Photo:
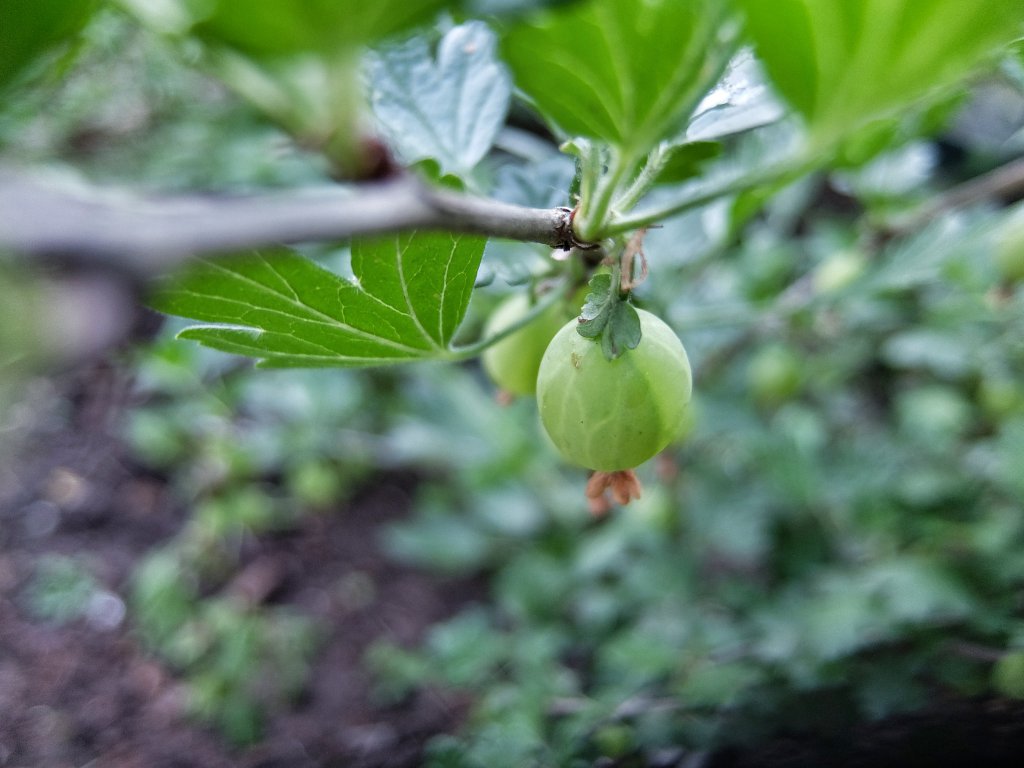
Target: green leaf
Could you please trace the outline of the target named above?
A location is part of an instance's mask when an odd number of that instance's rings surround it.
[[[465,4],[467,11],[472,15],[477,17],[486,16],[494,16],[520,14],[551,6],[570,3],[576,0],[469,0]]]
[[[714,141],[696,141],[677,145],[668,149],[669,157],[656,176],[655,184],[671,184],[686,181],[698,175],[704,163],[721,155],[723,148],[721,143]]]
[[[589,283],[590,291],[582,308],[577,331],[582,337],[601,343],[603,352],[608,360],[613,360],[629,349],[634,349],[639,343],[641,336],[640,320],[635,308],[618,296],[613,288],[611,275],[603,273],[594,276]]]
[[[602,350],[607,360],[612,360],[618,357],[627,350],[636,348],[641,340],[641,330],[639,317],[634,307],[625,301],[617,301],[611,308],[609,319],[601,338]]]
[[[586,338],[597,338],[604,330],[610,316],[610,311],[613,300],[611,275],[603,273],[594,276],[589,283],[590,292],[586,296],[579,320],[578,333]]]
[[[408,165],[409,169],[414,171],[421,177],[433,185],[459,191],[466,191],[466,185],[461,177],[450,173],[446,173],[439,162],[433,158],[426,158]]]
[[[160,311],[212,323],[186,328],[180,336],[224,351],[261,358],[261,367],[369,366],[449,356],[451,340],[464,317],[485,243],[482,238],[416,233],[352,243],[353,283],[284,248],[232,259],[205,260],[158,290],[151,303]]]
[[[495,36],[483,22],[470,22],[450,30],[440,42],[435,61],[424,38],[416,37],[402,45],[390,47],[370,61],[371,96],[375,114],[403,160],[409,163],[429,158],[437,161],[443,173],[465,178],[489,150],[504,122],[511,94],[510,76],[495,58]]]
[[[543,159],[523,164],[507,164],[498,169],[495,175],[494,187],[491,193],[496,198],[505,202],[532,207],[548,208],[566,205],[570,199],[570,191],[576,170],[574,162],[564,154],[554,152]]]
[[[1015,699],[1024,699],[1024,651],[1014,651],[1006,654],[994,665],[992,673],[992,683],[996,690],[1003,695]]]
[[[4,87],[35,60],[56,46],[68,40],[82,28],[94,9],[94,0],[3,0],[0,4],[0,88]]]
[[[747,16],[747,28],[771,77],[780,93],[806,118],[813,136],[821,143],[830,143],[874,120],[896,114],[913,102],[963,79],[985,60],[995,58],[1001,50],[1024,32],[1024,4],[1017,0],[990,0],[982,6],[960,0],[736,0]]]
[[[192,31],[201,37],[236,49],[253,56],[275,56],[309,52],[330,53],[368,44],[430,20],[442,9],[455,4],[446,0],[377,0],[371,3],[359,0],[221,0],[177,0],[185,3],[196,22]]]
[[[786,115],[786,109],[770,87],[762,66],[749,48],[744,48],[730,61],[720,81],[701,101],[686,130],[686,138],[690,141],[718,140],[755,129],[776,122]]]
[[[657,141],[681,129],[694,108],[718,78],[736,46],[727,5],[716,0],[649,0],[639,3],[634,0],[590,0],[544,14],[508,30],[502,51],[513,71],[517,85],[532,99],[541,113],[563,133],[603,139],[637,155],[645,154]]]

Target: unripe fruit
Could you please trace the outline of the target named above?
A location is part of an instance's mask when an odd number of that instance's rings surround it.
[[[774,407],[792,398],[800,391],[802,384],[802,365],[800,360],[792,350],[780,344],[774,344],[760,350],[751,360],[747,372],[749,388],[754,399],[761,406]]]
[[[620,723],[611,723],[601,727],[594,733],[593,740],[595,745],[602,756],[610,758],[620,758],[628,754],[634,747],[634,741],[633,730],[627,725]]]
[[[864,256],[857,251],[847,250],[838,253],[830,257],[819,265],[814,271],[812,277],[813,286],[817,292],[822,294],[837,293],[843,290],[859,278],[866,268],[866,262]]]
[[[548,343],[565,321],[564,308],[557,302],[524,327],[486,349],[482,355],[482,363],[486,372],[495,384],[504,391],[516,395],[531,395],[535,392],[538,368]],[[531,309],[529,298],[524,291],[510,297],[498,306],[485,325],[484,336],[491,336],[507,328],[525,316]]]
[[[973,417],[971,406],[957,389],[942,385],[930,385],[907,391],[898,395],[895,405],[901,428],[909,435],[915,436],[922,441],[932,445],[950,442],[959,439],[970,427]]]
[[[985,415],[994,422],[998,422],[1024,412],[1024,390],[1014,379],[1007,375],[986,376],[980,381],[976,394],[977,401]]]
[[[578,465],[603,472],[615,472],[635,467],[657,454],[678,436],[684,424],[692,389],[692,375],[689,361],[681,342],[669,326],[649,312],[638,310],[642,335],[639,345],[610,361],[605,357],[600,344],[584,338],[577,333],[577,320],[569,321],[553,338],[542,359],[537,382],[537,397],[542,424],[558,450],[568,460]]]
[[[287,479],[289,490],[296,498],[306,504],[319,507],[325,507],[338,498],[342,490],[342,477],[336,468],[325,462],[305,461],[300,464],[290,472]]]
[[[1015,651],[1005,655],[995,664],[992,674],[994,686],[1002,695],[1018,699],[1024,699],[1024,651]]]
[[[996,233],[994,246],[995,250],[994,256],[996,265],[1004,279],[1013,282],[1024,280],[1024,207],[1019,207],[1009,218],[1004,221]]]

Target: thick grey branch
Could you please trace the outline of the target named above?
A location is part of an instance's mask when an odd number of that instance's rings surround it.
[[[275,244],[343,240],[355,236],[422,229],[472,233],[568,248],[573,243],[568,209],[534,209],[427,187],[411,176],[354,187],[338,187],[234,197],[188,195],[146,197],[89,186],[61,186],[21,173],[0,170],[0,248],[18,255],[56,257],[72,263],[146,276],[167,270],[195,254],[236,251]]]

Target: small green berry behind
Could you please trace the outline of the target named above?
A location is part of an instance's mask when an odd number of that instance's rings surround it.
[[[762,348],[751,360],[747,372],[749,389],[754,401],[760,406],[767,408],[774,408],[795,397],[800,391],[803,384],[803,365],[798,355],[787,346],[777,343]]]
[[[605,473],[629,470],[653,457],[677,437],[683,426],[692,391],[692,375],[689,361],[683,345],[669,326],[649,312],[638,310],[642,335],[637,347],[609,361],[598,344],[579,335],[575,319],[563,326],[550,343],[541,362],[537,383],[537,397],[542,424],[557,449],[569,462]]]
[[[565,321],[566,312],[563,303],[555,303],[527,325],[486,349],[482,356],[482,364],[488,375],[499,389],[510,395],[528,396],[535,393],[539,365],[549,343]],[[503,301],[488,319],[484,332],[484,336],[492,336],[510,327],[526,315],[531,309],[529,296],[524,292],[520,292]]]

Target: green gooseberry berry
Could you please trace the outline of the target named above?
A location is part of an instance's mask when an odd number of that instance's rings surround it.
[[[995,688],[1003,695],[1017,699],[1024,699],[1024,652],[1019,650],[1008,653],[998,660],[992,669],[992,680]]]
[[[867,264],[865,256],[858,251],[850,249],[833,254],[819,265],[812,274],[812,283],[816,291],[821,294],[829,294],[838,293],[844,290],[857,280],[865,271]]]
[[[572,463],[602,472],[616,472],[633,468],[654,456],[676,438],[684,427],[692,391],[691,367],[684,346],[669,326],[648,311],[638,310],[642,335],[639,345],[613,360],[606,359],[600,344],[578,335],[576,319],[566,323],[550,342],[541,362],[537,382],[537,395],[541,420],[545,430],[560,453]]]
[[[801,390],[803,383],[803,363],[794,351],[784,345],[776,343],[760,349],[751,360],[747,372],[749,390],[757,404],[767,407],[774,407],[796,396]]]
[[[498,388],[513,395],[533,395],[536,388],[537,374],[542,356],[551,339],[566,320],[566,309],[562,303],[556,302],[527,325],[486,349],[482,355],[482,364],[488,375]],[[530,297],[523,291],[504,300],[489,317],[484,330],[485,337],[495,335],[522,319],[531,309]]]
[[[996,231],[994,241],[994,260],[997,268],[1004,279],[1011,282],[1018,282],[1024,280],[1024,206],[1018,206],[1009,216]]]
[[[984,414],[992,421],[997,423],[1024,412],[1024,390],[1011,375],[1001,374],[986,375],[980,380],[976,393],[976,399]]]

